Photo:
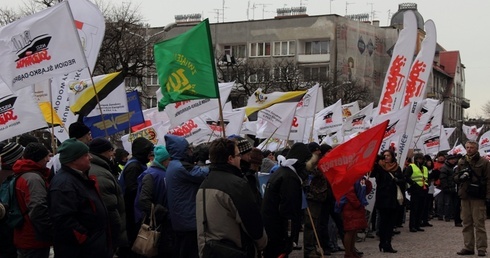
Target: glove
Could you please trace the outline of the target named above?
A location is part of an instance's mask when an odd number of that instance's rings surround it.
[[[459,179],[462,181],[464,181],[468,180],[470,176],[468,172],[465,172],[461,175],[460,175]]]

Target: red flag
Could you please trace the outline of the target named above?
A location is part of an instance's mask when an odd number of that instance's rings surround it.
[[[356,181],[372,169],[375,159],[386,130],[389,120],[365,131],[359,135],[336,147],[319,161],[318,168],[330,182],[336,200],[349,191]]]

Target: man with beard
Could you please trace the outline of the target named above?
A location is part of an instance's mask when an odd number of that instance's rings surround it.
[[[307,146],[303,143],[295,143],[291,148],[286,157],[285,161],[281,162],[281,166],[272,174],[267,184],[264,196],[262,208],[262,215],[269,240],[266,248],[264,251],[264,258],[272,257],[276,258],[283,254],[287,255],[292,252],[294,232],[288,229],[292,226],[301,224],[302,203],[304,194],[302,188],[303,180],[307,178],[306,167],[306,163],[312,156]]]

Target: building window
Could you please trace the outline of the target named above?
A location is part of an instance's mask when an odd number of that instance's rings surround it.
[[[266,42],[262,42],[258,43],[251,43],[250,46],[250,57],[255,57],[270,56],[270,43]]]
[[[256,73],[251,75],[250,74],[249,81],[251,83],[260,83],[265,82],[270,80],[270,70],[268,69],[258,69]]]
[[[317,82],[322,82],[327,80],[329,71],[329,66],[327,65],[328,66],[316,67],[307,67],[303,68],[303,71],[304,81]]]
[[[224,54],[227,55],[232,56],[236,58],[246,58],[246,45],[225,45],[224,48]]]
[[[157,74],[151,74],[147,79],[147,85],[159,85],[158,77]]]
[[[288,56],[295,55],[295,41],[284,41],[280,42],[274,42],[274,56]]]
[[[316,54],[328,54],[330,53],[329,46],[330,46],[329,41],[313,41],[309,42],[305,42],[305,54],[309,55]]]

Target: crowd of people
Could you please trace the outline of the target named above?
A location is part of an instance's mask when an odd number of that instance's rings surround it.
[[[0,221],[0,257],[47,258],[53,249],[55,257],[142,257],[131,249],[142,224],[148,221],[153,211],[161,236],[158,242],[158,257],[219,257],[220,253],[233,251],[236,257],[287,257],[294,250],[303,250],[304,257],[319,257],[344,250],[344,257],[363,257],[363,252],[355,247],[359,232],[379,236],[379,251],[387,253],[398,253],[393,238],[404,223],[409,209],[408,230],[412,233],[423,232],[425,227],[431,227],[430,219],[453,221],[455,227],[462,227],[464,245],[457,255],[486,255],[487,241],[485,228],[486,208],[490,200],[490,166],[488,161],[479,155],[477,142],[468,141],[465,146],[468,153],[464,156],[439,152],[435,158],[417,152],[400,167],[393,149],[382,151],[372,168],[339,199],[334,198],[331,184],[317,166],[318,162],[332,150],[332,145],[314,143],[295,143],[289,147],[272,152],[253,147],[253,141],[237,135],[217,139],[198,146],[191,146],[184,137],[165,135],[165,145],[155,145],[144,137],[133,139],[130,152],[117,148],[106,138],[92,138],[89,128],[78,122],[69,126],[69,139],[62,142],[53,157],[51,149],[33,136],[24,135],[15,141],[0,143],[1,170],[0,183],[12,175],[16,177],[15,192],[24,221],[13,229]],[[367,197],[375,189],[374,210],[366,211]],[[268,175],[268,181],[262,185],[258,175]],[[303,247],[298,239],[303,229]]]

